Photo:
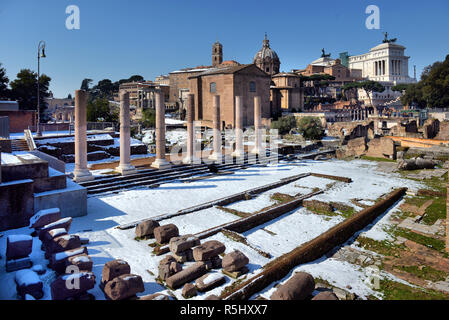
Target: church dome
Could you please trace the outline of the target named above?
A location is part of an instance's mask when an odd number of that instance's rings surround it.
[[[265,32],[265,38],[263,41],[263,45],[262,49],[258,51],[254,57],[253,62],[255,64],[261,69],[266,72],[272,75],[278,73],[279,73],[280,64],[280,60],[277,54],[274,50],[270,48],[269,41],[267,38],[267,34]]]
[[[270,48],[269,41],[267,38],[267,36],[265,33],[265,38],[263,41],[263,45],[262,49],[257,52],[254,58],[254,63],[256,63],[256,60],[261,59],[261,60],[265,60],[267,57],[273,60],[275,60],[279,61],[279,58],[277,54],[274,50]]]

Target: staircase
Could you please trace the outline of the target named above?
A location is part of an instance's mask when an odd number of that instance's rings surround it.
[[[29,151],[29,148],[27,143],[25,139],[12,139],[11,142],[12,151],[14,152],[17,151]]]

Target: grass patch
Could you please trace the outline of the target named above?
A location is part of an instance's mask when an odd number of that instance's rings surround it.
[[[433,282],[441,281],[445,280],[447,276],[446,272],[441,271],[433,268],[429,266],[398,266],[397,269],[415,275],[420,278],[425,280],[429,280]]]
[[[394,160],[386,158],[374,157],[365,156],[361,156],[361,159],[364,160],[380,162],[397,162]]]
[[[248,213],[240,211],[233,209],[228,208],[220,206],[216,206],[216,208],[221,210],[235,215],[243,218],[251,215],[251,213]]]
[[[278,204],[283,203],[285,203],[291,201],[295,199],[296,198],[287,194],[279,193],[275,193],[270,196],[270,198],[271,200],[277,202]]]
[[[437,250],[438,251],[446,255],[448,254],[445,251],[445,241],[440,240],[430,237],[425,236],[417,233],[400,228],[397,228],[394,232],[396,236],[399,236],[425,246],[431,249]]]
[[[371,251],[378,253],[382,255],[387,256],[399,257],[399,251],[402,247],[386,240],[380,241],[375,240],[370,238],[359,236],[356,240],[362,248]]]
[[[380,280],[380,287],[379,291],[384,295],[384,299],[389,300],[445,300],[449,299],[449,295],[436,291],[427,289],[415,288],[408,286],[404,284],[389,280],[383,279],[385,280]]]

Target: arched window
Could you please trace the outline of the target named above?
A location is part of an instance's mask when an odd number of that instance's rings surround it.
[[[216,84],[217,83],[214,82],[210,83],[210,93],[216,93]]]
[[[249,84],[249,91],[252,92],[256,92],[256,83],[253,81],[252,80]]]

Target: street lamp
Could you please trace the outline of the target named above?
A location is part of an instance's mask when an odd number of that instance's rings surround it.
[[[38,45],[38,52],[37,56],[38,62],[38,69],[37,90],[37,130],[36,134],[37,136],[41,136],[40,127],[40,58],[46,58],[45,51],[45,47],[46,45],[44,41],[40,41]]]

